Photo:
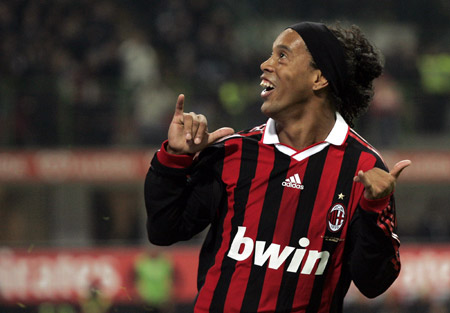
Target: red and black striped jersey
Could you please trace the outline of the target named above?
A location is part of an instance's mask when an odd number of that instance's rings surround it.
[[[351,281],[367,296],[374,297],[385,291],[397,277],[400,267],[393,195],[383,199],[368,201],[363,196],[364,186],[352,180],[359,170],[366,171],[374,167],[386,168],[378,153],[343,121],[338,113],[336,124],[326,140],[300,151],[279,143],[273,120],[262,126],[235,134],[207,148],[194,160],[189,156],[173,156],[165,152],[164,145],[153,160],[146,181],[145,191],[149,240],[156,244],[165,245],[191,238],[209,225],[210,229],[201,250],[198,274],[198,293],[194,312],[341,312],[344,298]]]

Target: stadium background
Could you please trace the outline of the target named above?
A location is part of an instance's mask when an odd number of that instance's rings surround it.
[[[398,282],[383,296],[374,300],[363,299],[352,289],[346,301],[345,312],[450,312],[450,2],[442,0],[315,1],[149,0],[118,1],[96,0],[7,0],[0,3],[0,312],[72,313],[77,312],[188,312],[195,293],[196,259],[202,236],[163,250],[146,242],[143,196],[143,180],[150,159],[165,136],[178,92],[186,94],[186,110],[205,114],[209,119],[210,129],[225,126],[243,129],[266,121],[259,111],[259,64],[270,55],[272,41],[286,25],[303,20],[357,24],[384,54],[386,73],[376,83],[376,96],[370,111],[356,124],[356,129],[382,152],[389,166],[402,158],[410,158],[414,164],[401,176],[397,191],[399,233],[402,243],[403,270]]]

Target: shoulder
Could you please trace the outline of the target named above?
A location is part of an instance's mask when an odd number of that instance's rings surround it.
[[[209,146],[200,153],[198,157],[199,160],[211,159],[215,159],[215,160],[223,158],[225,155],[225,150],[229,153],[240,150],[244,142],[252,141],[257,142],[261,140],[265,128],[265,124],[240,131],[236,133],[222,138],[218,140]]]
[[[258,126],[251,128],[239,131],[234,134],[224,137],[220,139],[210,146],[209,148],[218,148],[232,145],[237,144],[240,142],[249,140],[254,141],[254,140],[259,141],[262,137],[265,129],[266,123]]]
[[[365,165],[371,167],[377,167],[386,170],[388,170],[387,166],[385,162],[382,157],[381,153],[374,147],[365,139],[354,130],[355,129],[350,128],[348,133],[347,144],[350,146],[360,154],[360,161],[361,165]],[[368,164],[372,164],[371,166]]]

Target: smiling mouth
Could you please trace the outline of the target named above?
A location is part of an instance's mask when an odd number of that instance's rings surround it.
[[[262,91],[270,91],[276,88],[275,87],[273,84],[266,80],[262,80],[260,84],[260,86],[264,87],[264,90]]]
[[[260,86],[264,87],[263,91],[261,93],[261,97],[266,98],[268,97],[275,88],[275,86],[270,82],[264,79],[263,79],[260,84]]]

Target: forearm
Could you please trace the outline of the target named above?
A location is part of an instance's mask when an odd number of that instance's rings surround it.
[[[211,179],[197,179],[194,184],[192,178],[201,176],[202,172],[191,168],[192,158],[185,156],[173,156],[167,153],[163,144],[161,149],[153,159],[145,183],[145,202],[147,213],[147,228],[149,240],[153,243],[159,245],[169,245],[181,240],[187,240],[204,229],[211,222],[214,205],[214,199],[217,194],[217,184]]]
[[[185,211],[186,195],[184,191],[187,187],[186,178],[182,170],[178,170],[180,175],[175,174],[171,175],[167,173],[163,174],[157,172],[153,164],[150,168],[146,178],[144,191],[145,195],[145,202],[147,214],[147,225],[148,237],[151,242],[158,245],[168,245],[183,239],[188,239],[189,235],[186,230],[190,226],[184,226],[185,222],[183,218],[183,212]]]
[[[398,252],[399,242],[395,230],[396,226],[394,206],[393,200],[389,197],[383,201],[383,199],[369,202],[363,199],[360,203],[357,214],[352,222],[352,237],[353,247],[351,255],[351,262],[350,267],[353,281],[363,294],[369,297],[375,297],[382,293],[392,284],[399,274],[400,268],[400,264]]]

